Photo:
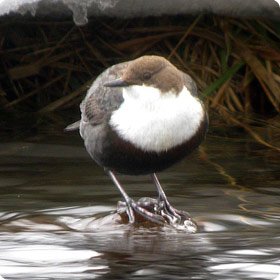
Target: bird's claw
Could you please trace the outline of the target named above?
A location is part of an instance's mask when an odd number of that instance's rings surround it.
[[[129,206],[127,206],[127,203],[119,201],[118,204],[118,212],[122,217],[125,212],[128,217],[129,223],[134,224],[139,222],[143,222],[148,221],[158,225],[170,225],[178,229],[182,229],[190,232],[194,232],[198,229],[196,225],[191,219],[190,214],[184,211],[178,210],[171,206],[169,202],[145,197],[140,199],[136,203],[132,200],[129,201]],[[133,220],[129,217],[133,215]],[[133,210],[131,215],[131,213],[129,209]]]
[[[117,211],[122,217],[125,212],[127,214],[129,221],[129,223],[133,224],[139,221],[141,222],[145,221],[145,219],[155,224],[162,225],[164,225],[165,221],[165,219],[159,214],[158,214],[156,209],[157,207],[156,202],[158,202],[154,199],[150,198],[142,198],[135,202],[131,199],[128,206],[126,202],[119,201],[118,203],[118,207]],[[130,208],[132,210],[132,214],[130,210]],[[133,217],[131,220],[131,216]]]

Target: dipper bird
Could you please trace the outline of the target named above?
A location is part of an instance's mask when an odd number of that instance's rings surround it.
[[[158,56],[143,56],[134,60],[114,65],[100,74],[89,89],[85,98],[80,105],[81,113],[81,120],[67,127],[66,130],[79,129],[87,151],[94,161],[104,168],[124,198],[130,223],[135,223],[135,213],[139,213],[147,219],[160,224],[166,220],[171,224],[181,224],[190,219],[187,212],[177,210],[170,205],[155,173],[164,170],[185,157],[198,147],[204,138],[208,127],[208,117],[204,106],[198,97],[196,85],[190,76],[179,70],[165,58]],[[143,207],[144,204],[134,202],[127,194],[115,176],[115,172],[123,174],[133,175],[150,174],[156,186],[159,196],[156,210],[150,211]]]

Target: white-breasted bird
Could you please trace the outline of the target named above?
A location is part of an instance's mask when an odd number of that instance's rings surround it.
[[[135,211],[153,222],[162,223],[162,217],[145,209],[135,202],[128,196],[115,176],[114,172],[131,175],[151,174],[159,194],[158,204],[160,209],[164,209],[169,222],[175,221],[180,224],[190,217],[185,212],[177,210],[170,205],[155,173],[164,170],[185,157],[198,147],[204,138],[208,127],[208,117],[204,106],[198,96],[195,83],[188,75],[179,70],[165,58],[158,56],[143,56],[137,59],[112,66],[99,75],[90,88],[80,106],[81,110],[81,120],[67,127],[66,130],[71,130],[79,128],[86,148],[91,157],[101,166],[103,166],[124,197],[130,223],[135,223]]]

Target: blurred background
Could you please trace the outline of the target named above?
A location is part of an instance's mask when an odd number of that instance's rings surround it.
[[[34,0],[10,1],[1,0],[0,5],[0,101],[1,127],[10,130],[19,122],[31,120],[31,127],[35,129],[35,121],[41,128],[43,123],[60,125],[79,118],[79,104],[96,76],[109,66],[147,54],[152,54],[164,56],[194,79],[197,84],[201,98],[205,101],[211,120],[210,131],[223,134],[244,131],[251,138],[270,149],[280,151],[280,43],[280,8],[276,1],[198,1],[113,1],[38,1]],[[6,121],[12,118],[13,124]]]

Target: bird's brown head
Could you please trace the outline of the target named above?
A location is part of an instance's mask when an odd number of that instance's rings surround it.
[[[142,85],[154,87],[160,89],[163,94],[169,92],[173,92],[177,94],[182,90],[184,83],[183,74],[173,65],[169,61],[162,57],[158,56],[144,56],[130,62],[124,74],[120,79],[106,83],[105,86],[128,86],[137,85],[142,86]]]

